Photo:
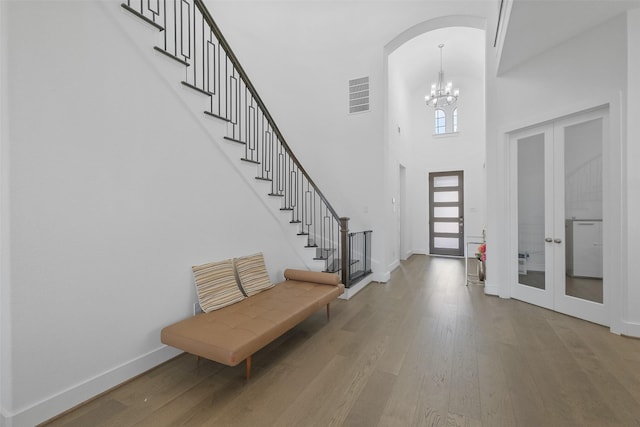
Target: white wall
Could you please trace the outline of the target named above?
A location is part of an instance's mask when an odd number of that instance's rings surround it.
[[[546,121],[590,107],[594,107],[606,100],[614,100],[610,110],[613,133],[618,135],[618,141],[611,141],[608,150],[613,162],[621,157],[616,150],[623,144],[615,127],[625,123],[625,116],[615,101],[626,91],[627,26],[625,16],[619,16],[530,60],[499,77],[495,77],[495,51],[489,50],[487,57],[488,66],[487,79],[487,115],[488,227],[488,251],[501,259],[511,259],[508,249],[509,236],[506,226],[510,213],[508,209],[508,160],[505,156],[505,132]],[[487,292],[509,296],[508,262],[498,264],[488,262],[488,281],[485,288]],[[617,168],[610,177],[610,192],[618,192],[623,168]],[[611,233],[611,254],[621,253],[620,237],[626,230]],[[626,283],[614,279],[612,285],[626,292]],[[616,307],[612,306],[613,313],[617,313]],[[623,268],[613,266],[618,272]]]
[[[623,307],[626,314],[626,319],[636,336],[640,335],[640,303],[640,281],[636,280],[637,274],[636,263],[640,256],[640,247],[637,243],[640,239],[640,194],[640,172],[638,165],[640,158],[640,121],[636,118],[640,117],[640,8],[628,12],[627,23],[628,34],[627,53],[628,78],[627,117],[627,151],[626,155],[627,185],[626,189],[627,203],[628,235],[626,245],[626,249],[628,269],[626,276],[628,285],[627,297]]]
[[[7,16],[5,12],[6,2],[0,2],[0,426],[4,426],[6,422],[7,410],[11,405],[11,389],[10,336],[11,332],[10,323],[10,306],[9,267],[9,252],[10,248],[8,214],[8,134],[9,128],[7,102],[7,62],[8,28]]]
[[[8,50],[2,50],[2,125],[8,115],[12,128],[2,132],[2,381],[2,409],[13,425],[34,425],[177,354],[159,343],[160,328],[192,314],[195,296],[190,267],[204,262],[263,251],[273,280],[281,279],[284,267],[305,267],[303,241],[294,247],[295,231],[249,184],[240,161],[228,162],[235,148],[221,140],[223,126],[203,116],[204,101],[180,86],[184,70],[152,50],[157,33],[127,14],[117,2],[2,2],[2,42],[8,34]],[[11,235],[5,234],[10,219]]]
[[[388,119],[389,163],[395,164],[398,172],[391,175],[392,182],[389,187],[393,188],[397,186],[398,196],[391,196],[403,198],[399,193],[400,187],[400,164],[404,169],[405,195],[403,202],[405,209],[402,220],[404,220],[404,236],[391,232],[389,238],[389,244],[394,248],[399,247],[398,240],[404,238],[402,254],[395,250],[391,252],[391,260],[394,262],[415,252],[415,230],[413,216],[413,207],[415,203],[415,197],[413,188],[417,185],[412,174],[414,167],[412,160],[405,157],[401,158],[399,152],[410,150],[414,139],[411,121],[413,105],[410,101],[412,88],[409,88],[401,70],[396,68],[394,61],[389,61],[388,88]],[[397,207],[394,216],[398,214]]]

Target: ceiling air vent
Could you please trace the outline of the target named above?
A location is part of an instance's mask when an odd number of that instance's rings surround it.
[[[349,114],[364,112],[369,111],[370,107],[369,96],[369,77],[361,77],[363,78],[354,79],[349,81]]]

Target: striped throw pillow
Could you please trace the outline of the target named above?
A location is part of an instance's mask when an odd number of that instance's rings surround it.
[[[222,261],[209,263],[191,267],[194,275],[199,304],[204,312],[208,312],[222,308],[240,301],[245,298],[237,285],[232,259]]]
[[[260,292],[273,286],[267,273],[262,252],[253,255],[241,257],[234,260],[236,269],[242,289],[247,296],[251,296]]]

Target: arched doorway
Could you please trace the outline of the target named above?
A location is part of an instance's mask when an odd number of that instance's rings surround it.
[[[449,16],[426,21],[403,32],[385,46],[385,145],[386,179],[390,182],[387,199],[398,200],[400,196],[395,189],[404,188],[402,218],[396,209],[391,209],[389,223],[406,222],[389,233],[391,247],[399,247],[399,241],[406,252],[393,254],[395,263],[411,254],[429,254],[432,237],[429,232],[429,173],[456,170],[464,171],[466,189],[464,210],[466,237],[480,237],[486,221],[484,160],[485,156],[485,42],[484,19],[470,16]],[[454,130],[450,125],[446,134],[434,135],[434,109],[424,104],[424,97],[433,81],[437,79],[440,60],[438,46],[442,42],[446,47],[443,67],[447,79],[452,79],[461,92],[456,116],[460,113],[459,126]],[[403,175],[399,175],[399,165],[403,166]],[[404,179],[404,186],[398,183]]]

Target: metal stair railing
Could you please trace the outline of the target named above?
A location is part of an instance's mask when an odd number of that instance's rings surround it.
[[[182,84],[210,98],[209,108],[203,113],[226,122],[228,134],[224,139],[244,145],[244,155],[241,160],[255,164],[257,169],[256,179],[270,182],[269,196],[282,199],[280,210],[290,214],[290,223],[298,225],[298,235],[306,237],[306,247],[315,249],[315,259],[325,260],[325,271],[341,272],[343,284],[350,286],[349,270],[349,255],[348,218],[340,217],[310,177],[289,146],[257,91],[204,4],[203,0],[126,0],[122,7],[162,32],[160,44],[153,48],[184,65],[185,77]]]

